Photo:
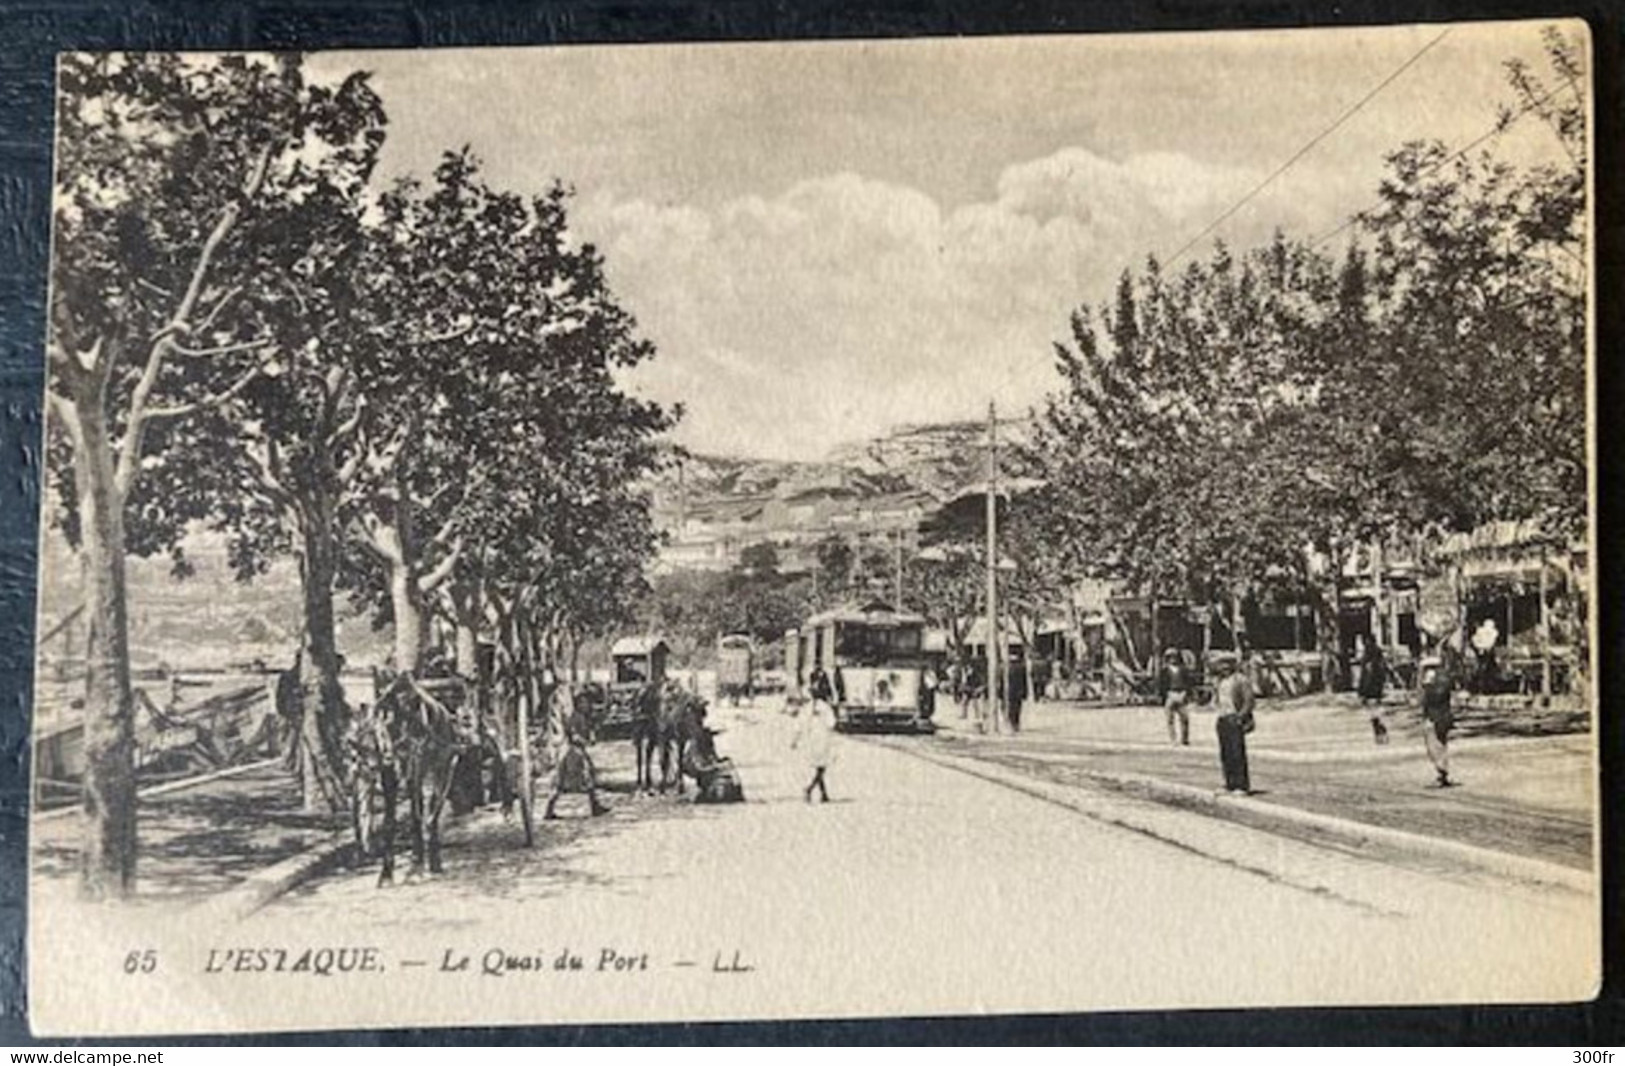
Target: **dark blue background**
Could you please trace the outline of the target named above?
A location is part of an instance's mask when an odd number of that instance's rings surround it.
[[[1575,15],[1592,22],[1599,75],[1597,150],[1601,333],[1598,349],[1602,528],[1610,530],[1620,392],[1616,358],[1622,300],[1620,191],[1621,93],[1618,62],[1622,25],[1618,3],[1462,2],[1458,0],[1328,3],[1279,0],[1145,0],[1126,3],[1038,0],[563,0],[531,4],[374,0],[237,3],[0,2],[0,491],[0,1044],[26,1042],[25,913],[28,733],[35,609],[45,282],[47,257],[53,55],[61,49],[294,49],[674,40],[722,40],[1191,29]],[[249,1041],[374,1045],[430,1042],[640,1044],[689,1043],[1527,1043],[1585,1045],[1621,1042],[1617,860],[1621,850],[1616,819],[1605,818],[1609,979],[1597,1003],[1554,1007],[1178,1012],[836,1022],[572,1027],[294,1034]],[[1597,545],[1604,615],[1602,692],[1613,692],[1622,649],[1617,619],[1620,538],[1603,537]],[[1612,796],[1620,761],[1619,701],[1605,698],[1601,717],[1606,795]],[[1271,936],[1243,912],[1236,916],[1237,936]],[[1219,985],[1228,983],[1222,958],[1206,962]],[[179,1043],[244,1043],[240,1037]]]

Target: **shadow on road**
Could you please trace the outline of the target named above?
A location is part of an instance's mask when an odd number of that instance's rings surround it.
[[[208,786],[166,794],[143,802],[139,810],[138,901],[170,902],[206,896],[236,885],[263,868],[301,853],[342,826],[339,817],[301,811],[297,787],[286,776],[268,772],[212,782]],[[33,851],[36,874],[48,878],[76,877],[79,863],[78,820],[72,817],[37,830]]]

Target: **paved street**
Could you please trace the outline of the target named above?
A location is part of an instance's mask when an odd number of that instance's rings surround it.
[[[198,811],[228,814],[245,803],[279,811],[291,796],[253,798],[258,773],[147,802],[152,878],[168,899],[148,897],[149,932],[180,979],[174,990],[260,1024],[353,1024],[369,1002],[385,1017],[390,999],[409,994],[422,1021],[805,1016],[813,1003],[826,1015],[1098,1009],[1162,1006],[1539,1000],[1587,997],[1599,939],[1595,898],[1441,857],[1402,856],[1236,823],[1101,783],[1100,770],[1132,767],[1211,785],[1209,722],[1198,717],[1191,750],[1172,751],[1157,739],[1161,712],[1039,705],[1021,736],[980,737],[952,717],[937,737],[837,737],[829,805],[803,802],[804,772],[778,700],[712,711],[721,750],[737,760],[748,802],[714,807],[630,794],[630,744],[602,744],[595,751],[612,814],[590,820],[579,798],[567,798],[533,850],[523,849],[520,829],[490,810],[449,825],[445,875],[377,889],[375,868],[325,873],[236,925],[220,926],[191,907],[318,832],[288,809],[239,856],[186,848]],[[1317,775],[1346,801],[1350,765],[1367,780],[1366,813],[1433,801],[1494,809],[1423,825],[1433,833],[1497,824],[1501,808],[1538,821],[1537,799],[1561,814],[1565,795],[1535,757],[1521,783],[1488,787],[1493,762],[1468,762],[1487,796],[1415,788],[1413,758],[1361,748],[1333,759],[1336,708],[1293,720],[1266,711],[1254,770],[1268,802],[1303,806]],[[63,823],[36,837],[36,928],[52,930],[53,949],[116,967],[134,944],[126,920],[72,907]],[[316,984],[251,974],[228,982],[207,975],[217,949],[376,945],[392,980],[372,983],[355,974]],[[1553,859],[1581,865],[1559,831],[1546,846]],[[551,971],[561,952],[580,956],[581,972]],[[1524,749],[1482,741],[1491,760]],[[508,972],[529,958],[548,972]]]
[[[1526,712],[1508,711],[1495,723],[1472,723],[1453,738],[1452,772],[1461,787],[1444,790],[1431,787],[1433,771],[1425,753],[1420,717],[1415,708],[1395,699],[1382,709],[1389,743],[1374,745],[1368,715],[1350,696],[1320,696],[1290,701],[1265,701],[1258,710],[1258,730],[1248,738],[1252,779],[1257,799],[1268,804],[1518,854],[1587,871],[1592,865],[1594,783],[1590,734],[1510,735]],[[1161,707],[1113,707],[1045,701],[1027,707],[1021,733],[982,734],[973,718],[960,718],[952,707],[937,716],[942,728],[934,748],[971,757],[1048,781],[1131,791],[1137,778],[1152,778],[1204,790],[1222,785],[1212,713],[1200,708],[1192,712],[1189,747],[1172,747]]]
[[[736,757],[749,793],[746,805],[706,807],[612,793],[613,815],[595,821],[573,816],[546,826],[540,848],[524,851],[517,828],[484,814],[449,833],[446,876],[379,891],[370,871],[327,877],[274,904],[242,926],[245,941],[323,929],[415,948],[433,962],[444,949],[516,945],[547,953],[580,946],[595,960],[604,946],[648,957],[656,969],[694,969],[678,981],[625,978],[643,1006],[674,1017],[768,1015],[819,1003],[830,1014],[1097,1008],[1187,1004],[1429,1001],[1562,998],[1589,994],[1575,960],[1596,956],[1596,905],[1578,896],[1495,881],[1467,871],[1405,869],[1122,796],[1079,790],[1076,802],[1019,790],[893,749],[939,741],[838,739],[830,805],[804,803],[788,719],[766,701],[760,707],[714,711],[722,749]],[[547,985],[549,1008],[565,1019],[615,1007],[612,986],[588,975]],[[480,985],[480,1003],[457,1002],[454,1013],[468,1020],[515,1010],[516,983],[498,977]],[[630,772],[611,748],[600,762],[612,783]],[[753,972],[717,974],[735,953]],[[1155,817],[1168,831],[1145,829]]]

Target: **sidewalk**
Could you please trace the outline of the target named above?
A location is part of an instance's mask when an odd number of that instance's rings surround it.
[[[245,885],[268,869],[300,857],[329,842],[343,827],[342,817],[301,812],[298,781],[278,763],[260,763],[177,787],[169,785],[142,796],[138,805],[137,900],[173,905],[197,903]],[[81,817],[76,811],[59,817],[35,817],[31,831],[34,891],[72,892],[77,884]]]
[[[1452,776],[1460,787],[1438,790],[1424,747],[1419,712],[1396,702],[1383,708],[1389,743],[1375,744],[1369,714],[1345,696],[1261,702],[1248,744],[1255,811],[1301,812],[1306,822],[1317,816],[1399,831],[1586,870],[1592,866],[1595,780],[1590,733],[1523,737],[1485,734],[1508,730],[1465,730],[1452,739]],[[1213,712],[1196,708],[1191,715],[1190,747],[1171,746],[1161,707],[1108,707],[1060,702],[1028,704],[1020,734],[983,735],[951,705],[937,714],[941,748],[1055,782],[1087,783],[1141,793],[1161,781],[1170,795],[1219,790],[1221,782]]]

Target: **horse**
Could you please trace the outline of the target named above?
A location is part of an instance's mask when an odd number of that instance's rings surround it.
[[[635,789],[650,793],[654,792],[653,767],[655,755],[660,746],[662,697],[660,687],[652,682],[643,686],[636,694],[632,711],[631,741],[634,747],[636,763],[636,782]]]
[[[633,737],[638,761],[638,786],[648,792],[655,791],[653,764],[657,752],[660,766],[658,790],[662,794],[673,785],[680,796],[685,790],[682,768],[687,750],[702,730],[705,711],[704,701],[674,682],[668,681],[662,687],[649,685],[642,694]]]
[[[412,861],[407,877],[420,876],[426,864],[430,874],[443,872],[439,824],[461,760],[485,749],[478,731],[459,721],[456,714],[418,684],[410,674],[394,674],[380,694],[359,748],[368,754],[383,808],[380,846],[381,868],[378,884],[383,886],[394,882],[394,847],[400,791],[405,788],[409,814]]]

